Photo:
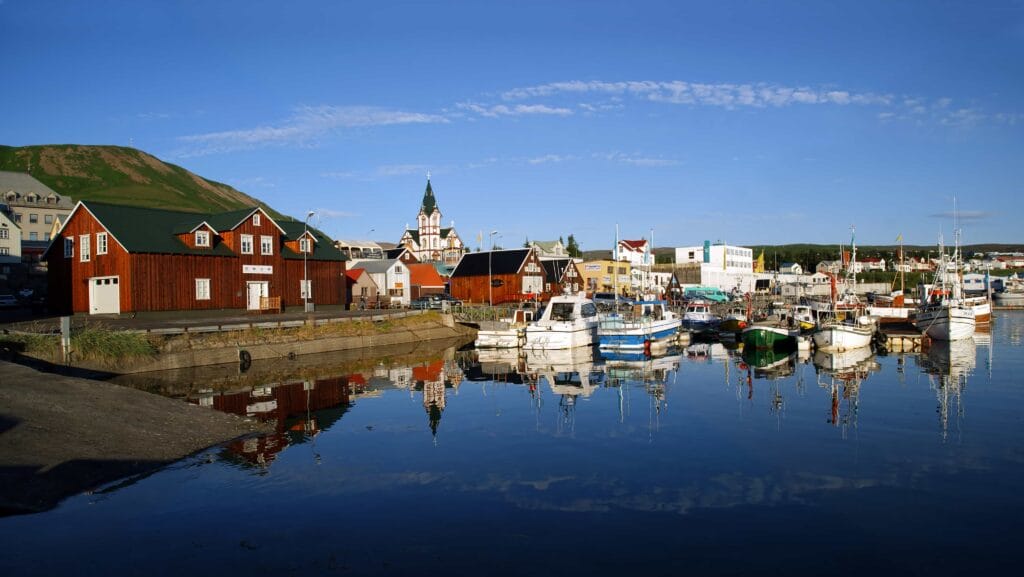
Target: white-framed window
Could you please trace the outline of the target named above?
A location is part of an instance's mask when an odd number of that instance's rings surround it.
[[[9,229],[5,227],[1,228],[0,229],[0,239],[9,239]]]
[[[195,278],[196,294],[196,300],[210,300],[210,279],[206,278]]]
[[[209,231],[205,230],[197,230],[195,233],[195,243],[197,247],[210,247],[210,236]]]
[[[241,246],[241,254],[253,254],[253,235],[242,234],[240,238]]]
[[[90,235],[80,235],[79,252],[80,262],[87,262],[91,260],[91,252]]]
[[[403,272],[401,265],[397,264],[396,264],[394,268],[394,272],[397,274],[402,274]]]
[[[267,235],[261,235],[260,239],[261,241],[261,246],[260,255],[273,255],[273,236]]]
[[[108,250],[108,234],[104,232],[102,233],[97,233],[96,235],[97,255],[103,255],[107,254]]]
[[[257,212],[253,215],[252,222],[253,226],[257,226],[257,227],[261,225],[261,216],[259,212]]]
[[[307,253],[311,252],[309,238],[307,237],[302,237],[299,242],[299,249],[300,253]]]
[[[74,252],[74,238],[64,238],[64,258],[73,258]]]
[[[33,241],[38,240],[38,233],[39,232],[33,231],[29,233],[29,240]]]
[[[0,256],[9,256],[10,252],[8,247],[0,247]]]
[[[47,214],[45,215],[44,216],[44,223],[47,224],[52,224],[53,222],[53,218],[54,218],[52,214]]]
[[[305,280],[300,280],[300,298],[306,299],[312,297],[311,290],[311,279],[307,279]]]

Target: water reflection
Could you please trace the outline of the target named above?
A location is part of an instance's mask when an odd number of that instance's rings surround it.
[[[964,414],[962,395],[967,385],[968,378],[975,370],[977,363],[977,345],[974,338],[951,341],[937,341],[932,343],[926,355],[920,358],[920,366],[930,377],[930,381],[937,400],[937,409],[943,440],[947,440],[952,416],[954,429],[958,434],[962,429],[962,421]]]
[[[816,351],[812,359],[818,372],[818,385],[829,392],[831,401],[828,422],[842,431],[842,437],[846,439],[851,429],[856,428],[861,384],[871,373],[879,371],[882,367],[876,361],[870,348],[864,347],[848,351],[833,353]]]

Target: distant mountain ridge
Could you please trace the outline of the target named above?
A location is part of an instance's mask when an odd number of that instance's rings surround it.
[[[169,209],[207,213],[222,212],[260,205],[276,216],[281,216],[264,203],[228,185],[203,178],[179,166],[167,163],[145,152],[127,147],[93,145],[38,145],[21,147],[0,146],[0,170],[28,173],[60,194],[71,197],[74,201],[91,200],[148,208]]]

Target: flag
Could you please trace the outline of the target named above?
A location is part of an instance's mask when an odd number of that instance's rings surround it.
[[[478,243],[478,247],[482,247],[483,236],[482,229],[478,234],[477,239]]]
[[[902,242],[903,238],[902,233],[901,233],[897,236],[896,241],[897,243]]]

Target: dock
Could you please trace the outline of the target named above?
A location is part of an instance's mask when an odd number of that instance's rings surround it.
[[[889,323],[881,326],[879,331],[880,339],[880,343],[887,350],[891,352],[922,352],[926,347],[928,338],[919,331],[911,323]]]

